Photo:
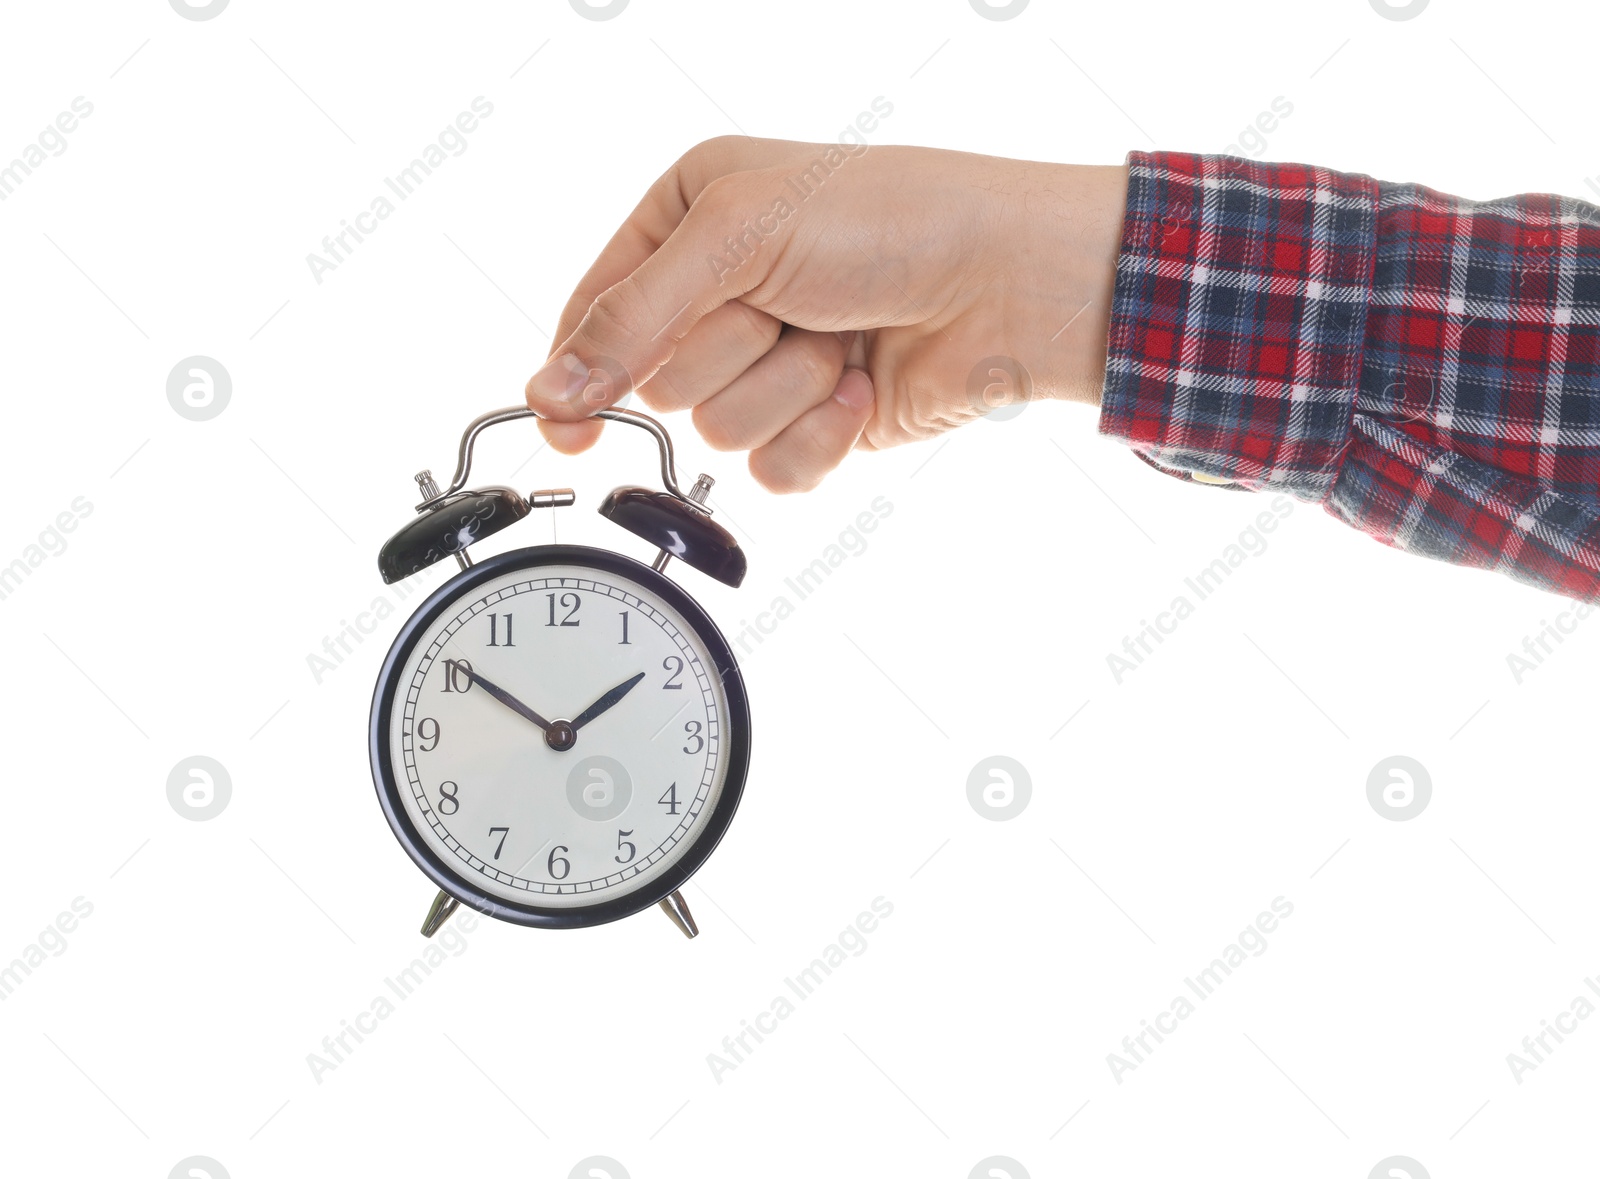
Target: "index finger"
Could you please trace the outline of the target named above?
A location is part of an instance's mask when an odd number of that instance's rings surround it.
[[[732,277],[716,275],[703,260],[726,252],[724,242],[739,200],[735,175],[773,166],[793,154],[793,143],[730,136],[704,142],[684,155],[654,183],[587,272],[563,312],[547,364],[527,382],[527,404],[556,423],[573,422],[613,403],[648,378],[670,358],[676,345],[705,314],[754,287],[763,277],[762,266],[741,267]],[[546,434],[563,450],[557,438],[574,436],[547,429]],[[582,427],[596,432],[598,424]]]

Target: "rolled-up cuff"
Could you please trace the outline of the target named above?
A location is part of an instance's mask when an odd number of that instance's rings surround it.
[[[1149,464],[1175,477],[1251,490],[1276,490],[1319,503],[1327,498],[1350,441],[1352,416],[1362,372],[1362,349],[1373,268],[1378,181],[1309,165],[1257,163],[1223,155],[1135,151],[1128,154],[1128,193],[1111,316],[1099,430],[1124,442]]]

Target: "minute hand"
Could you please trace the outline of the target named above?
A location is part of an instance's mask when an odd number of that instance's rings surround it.
[[[506,706],[534,723],[547,733],[551,723],[500,687],[489,681],[475,671],[463,668],[473,683],[479,686],[491,696]]]
[[[571,721],[574,731],[578,730],[616,704],[644,678],[644,672],[640,672],[628,680],[611,689]]]

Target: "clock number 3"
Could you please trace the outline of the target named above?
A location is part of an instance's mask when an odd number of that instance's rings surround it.
[[[685,723],[685,732],[688,739],[683,749],[684,754],[697,754],[705,748],[705,739],[701,732],[703,726],[701,721],[693,720]]]

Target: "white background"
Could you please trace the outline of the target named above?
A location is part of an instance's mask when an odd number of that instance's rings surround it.
[[[829,142],[880,94],[894,105],[872,140],[1049,160],[1114,164],[1132,147],[1221,152],[1278,95],[1294,104],[1260,158],[1311,162],[1480,198],[1537,190],[1593,196],[1593,14],[1582,6],[1435,2],[1417,20],[1385,20],[1364,0],[1306,4],[1031,5],[1015,20],[983,20],[965,0],[747,5],[636,0],[616,20],[584,20],[566,3],[232,5],[206,22],[141,2],[9,5],[0,46],[0,160],[19,152],[80,95],[95,110],[0,207],[5,375],[3,566],[81,495],[93,511],[1,606],[6,829],[0,963],[22,954],[77,896],[94,910],[0,1005],[4,1172],[157,1177],[201,1154],[236,1176],[460,1173],[558,1177],[602,1154],[635,1176],[965,1175],[986,1155],[1013,1158],[1033,1176],[1183,1173],[1365,1177],[1380,1158],[1408,1155],[1435,1177],[1577,1172],[1592,1143],[1600,1019],[1586,1022],[1518,1085],[1505,1059],[1600,973],[1594,913],[1596,634],[1589,620],[1518,684],[1506,656],[1570,604],[1498,577],[1394,553],[1304,504],[1120,686],[1105,658],[1240,534],[1265,501],[1166,479],[1096,432],[1093,411],[1048,403],[927,445],[853,458],[813,495],[775,498],[672,418],[686,479],[704,468],[752,566],[737,592],[680,567],[678,577],[732,634],[881,495],[893,514],[744,662],[757,734],[747,798],[725,842],[685,892],[703,932],[691,943],[655,911],[592,931],[551,933],[486,922],[320,1084],[306,1061],[424,948],[416,930],[434,891],[396,845],[375,802],[364,748],[369,692],[402,610],[317,683],[307,658],[380,595],[377,546],[410,515],[417,468],[446,475],[466,421],[519,398],[574,283],[650,182],[697,140],[729,132]],[[480,480],[578,489],[579,506],[488,541],[492,550],[559,537],[650,555],[592,510],[612,485],[655,480],[649,444],[615,430],[582,459],[555,457],[523,423],[484,440]],[[305,260],[479,95],[494,104],[468,145],[319,285]],[[1294,915],[1140,1067],[1115,1081],[1106,1060],[1279,895]],[[895,910],[818,992],[719,1084],[706,1060],[879,895]],[[1368,771],[1393,753],[1421,761],[1435,793],[1418,819],[1388,822],[1366,800]],[[215,420],[185,421],[166,401],[168,371],[195,353],[226,365],[234,394]],[[1027,767],[1033,800],[1015,820],[988,822],[967,803],[967,773],[995,753]],[[193,823],[168,805],[168,771],[192,754],[220,760],[234,792],[217,818]]]

